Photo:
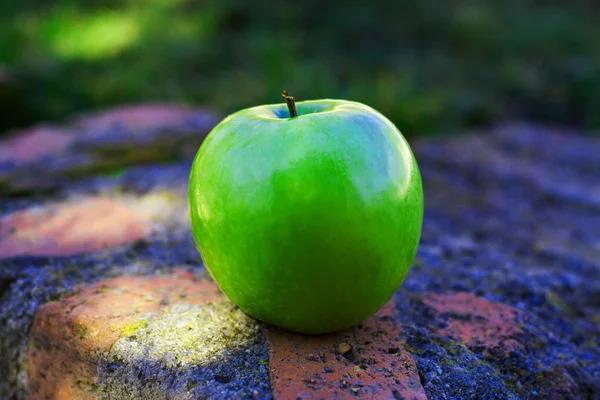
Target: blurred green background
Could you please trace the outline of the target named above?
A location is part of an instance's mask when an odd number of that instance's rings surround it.
[[[581,127],[589,131],[600,128],[600,3],[589,1],[477,0],[419,1],[267,1],[115,0],[111,1],[23,0],[0,2],[0,71],[5,77],[0,96],[3,127],[58,120],[77,112],[92,110],[120,103],[167,100],[205,106],[227,113],[245,107],[279,101],[283,87],[298,99],[343,98],[368,103],[392,119],[407,136],[454,132],[507,119],[521,119]]]

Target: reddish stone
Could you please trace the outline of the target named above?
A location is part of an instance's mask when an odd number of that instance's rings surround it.
[[[190,272],[180,270],[170,276],[123,276],[103,281],[94,285],[77,288],[75,293],[60,300],[42,305],[36,313],[29,335],[29,347],[27,357],[27,399],[91,399],[95,398],[92,390],[98,361],[102,354],[106,353],[121,334],[133,330],[150,313],[162,314],[175,304],[205,304],[216,301],[221,301],[224,297],[213,282],[195,278]]]
[[[0,141],[0,162],[26,163],[40,158],[46,156],[50,156],[60,154],[70,146],[76,138],[68,132],[50,127],[39,127],[30,130],[18,132],[13,136],[7,139]]]
[[[126,105],[95,113],[82,116],[77,120],[77,125],[83,129],[89,131],[102,131],[115,126],[123,126],[133,132],[144,132],[151,129],[182,124],[185,120],[193,114],[193,110],[183,106],[166,104],[147,104],[143,105]]]
[[[0,219],[0,259],[22,255],[47,256],[67,256],[100,250],[104,248],[116,246],[146,237],[150,231],[149,221],[126,206],[104,197],[97,197],[50,205],[42,208],[33,208],[16,212]]]
[[[321,398],[327,399],[349,398],[388,399],[392,398],[415,399],[427,399],[420,382],[416,365],[410,354],[405,349],[404,342],[400,336],[401,326],[394,320],[395,310],[394,302],[390,301],[379,312],[356,327],[334,334],[314,336],[297,335],[269,327],[269,363],[273,394],[276,399]]]
[[[442,326],[436,325],[438,333],[455,339],[461,342],[471,349],[476,348],[482,349],[484,353],[497,352],[506,355],[515,349],[523,349],[523,346],[515,338],[522,333],[518,320],[521,311],[510,306],[490,301],[467,292],[446,294],[428,294],[423,299],[424,303],[431,308],[438,322],[445,322]]]

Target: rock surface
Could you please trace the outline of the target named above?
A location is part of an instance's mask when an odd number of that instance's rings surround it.
[[[0,141],[0,399],[107,399],[366,398],[399,399],[600,399],[600,144],[600,140],[528,125],[505,126],[475,135],[413,143],[425,185],[426,210],[421,244],[415,263],[402,287],[382,310],[355,328],[334,334],[314,337],[290,334],[254,321],[223,297],[207,274],[190,236],[186,194],[191,159],[202,139],[219,118],[206,112],[177,106],[155,104],[120,108],[78,118],[60,127],[40,127],[11,134]]]

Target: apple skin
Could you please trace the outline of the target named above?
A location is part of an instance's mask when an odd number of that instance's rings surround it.
[[[263,105],[239,111],[226,118],[213,129],[199,149],[192,166],[189,181],[189,202],[193,237],[207,269],[221,290],[242,310],[256,319],[294,332],[316,334],[334,332],[357,324],[381,308],[401,285],[415,257],[421,234],[423,215],[423,195],[421,178],[415,158],[408,144],[397,128],[376,110],[357,102],[324,99],[296,103],[298,116],[290,119],[286,104]]]

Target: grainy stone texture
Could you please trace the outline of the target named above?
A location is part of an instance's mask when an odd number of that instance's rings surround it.
[[[386,308],[353,330],[320,337],[295,336],[257,323],[220,296],[205,271],[190,234],[187,198],[187,181],[193,153],[218,117],[185,107],[150,104],[79,117],[63,126],[38,128],[6,137],[0,143],[0,350],[0,399],[59,397],[58,386],[92,398],[123,399],[349,398],[510,399],[600,399],[600,139],[523,124],[503,126],[472,135],[412,143],[424,181],[426,208],[421,245],[409,276]],[[210,301],[199,294],[215,289]],[[153,294],[149,298],[139,294],[148,288]]]
[[[419,377],[415,364],[410,355],[405,349],[400,326],[396,321],[395,303],[391,301],[376,314],[356,327],[341,332],[328,335],[308,336],[289,333],[272,327],[269,334],[270,354],[269,362],[273,391],[276,398],[341,398],[357,395],[371,399],[401,398],[419,400],[426,399],[425,393],[419,382]]]

